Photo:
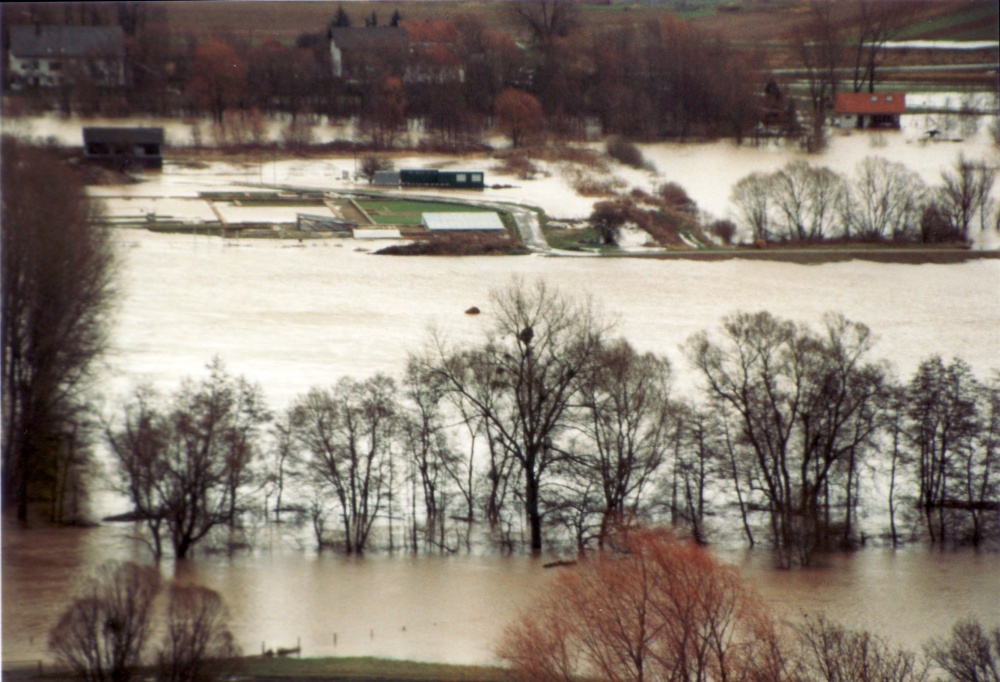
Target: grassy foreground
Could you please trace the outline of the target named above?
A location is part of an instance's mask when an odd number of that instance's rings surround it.
[[[488,682],[510,680],[503,668],[483,666],[468,666],[426,663],[366,657],[328,658],[266,658],[255,657],[243,659],[239,675],[257,679],[346,681],[355,682],[468,682],[477,681]]]

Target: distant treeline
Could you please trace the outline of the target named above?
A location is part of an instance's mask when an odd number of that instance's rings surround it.
[[[433,141],[453,146],[478,144],[485,130],[499,128],[515,137],[541,131],[566,136],[580,135],[590,122],[598,122],[603,131],[643,138],[748,135],[760,119],[766,79],[756,58],[669,15],[636,27],[590,28],[577,21],[578,6],[572,2],[510,3],[510,10],[521,29],[517,35],[501,32],[470,18],[409,21],[405,16],[352,18],[342,7],[325,25],[300,34],[294,44],[250,42],[247,35],[221,33],[207,38],[172,31],[163,9],[146,3],[120,3],[60,11],[30,7],[34,23],[122,25],[126,35],[125,87],[110,90],[97,85],[83,68],[64,75],[62,87],[35,90],[23,103],[84,115],[212,116],[219,139],[247,143],[261,139],[264,117],[281,114],[300,124],[318,115],[357,120],[362,140],[375,147],[393,146],[411,123],[418,122]],[[11,21],[24,22],[25,16],[11,14]]]
[[[435,337],[411,355],[403,377],[340,378],[331,386],[314,388],[277,415],[268,409],[261,390],[214,361],[206,378],[187,381],[170,397],[140,387],[104,429],[118,466],[120,491],[129,498],[154,552],[185,556],[202,540],[242,543],[259,518],[310,524],[317,545],[358,554],[372,548],[454,552],[470,549],[479,529],[507,549],[576,546],[580,551],[603,545],[610,528],[633,522],[670,524],[699,541],[741,531],[750,545],[765,540],[787,566],[807,564],[817,551],[854,547],[873,531],[893,542],[914,539],[980,545],[999,532],[1000,379],[979,380],[964,361],[929,357],[906,382],[871,354],[873,337],[866,326],[829,314],[817,328],[762,312],[732,314],[717,331],[697,334],[685,344],[686,357],[702,379],[699,397],[677,396],[671,387],[673,370],[663,356],[637,352],[586,304],[543,285],[515,283],[493,294],[494,323],[481,342],[457,346]],[[861,528],[861,511],[886,518],[885,528]]]

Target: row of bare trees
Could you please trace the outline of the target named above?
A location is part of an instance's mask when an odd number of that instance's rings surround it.
[[[989,631],[973,620],[958,621],[949,637],[928,641],[921,656],[867,630],[856,630],[809,613],[795,625],[783,623],[739,577],[734,567],[723,564],[699,547],[679,540],[661,530],[629,529],[613,534],[613,551],[604,551],[560,572],[543,593],[503,634],[496,652],[518,682],[568,682],[591,679],[637,682],[654,679],[675,682],[919,682],[995,682],[1000,679],[1000,628]]]
[[[826,167],[813,165],[803,160],[793,161],[771,174],[751,173],[733,186],[732,200],[741,224],[749,230],[754,241],[812,241],[837,237],[870,241],[889,240],[933,242],[969,241],[977,228],[981,231],[997,226],[996,202],[991,196],[998,169],[984,160],[973,160],[960,155],[953,167],[942,172],[940,185],[928,188],[917,174],[902,164],[871,155],[859,162],[852,178],[848,180]]]
[[[158,557],[168,541],[179,558],[208,536],[241,543],[247,520],[264,507],[274,521],[290,516],[311,524],[319,549],[330,543],[359,554],[387,537],[389,546],[454,551],[471,546],[476,528],[488,528],[497,543],[540,551],[546,542],[569,543],[582,550],[604,544],[609,529],[626,518],[668,521],[698,539],[740,528],[751,545],[764,535],[784,566],[806,564],[817,551],[850,546],[863,539],[859,510],[885,509],[893,542],[924,530],[929,540],[979,543],[997,533],[999,483],[997,479],[1000,382],[977,380],[964,362],[929,358],[908,384],[900,384],[889,366],[872,358],[873,336],[865,325],[829,314],[818,329],[763,312],[733,314],[717,332],[696,334],[684,348],[702,383],[701,399],[677,399],[671,393],[671,369],[665,358],[633,349],[586,301],[572,299],[540,282],[511,284],[492,295],[492,323],[481,342],[457,346],[435,335],[411,357],[401,382],[380,373],[362,381],[345,377],[329,388],[314,388],[272,419],[258,390],[215,363],[202,383],[189,382],[166,402],[142,388],[106,432],[120,465],[121,486]],[[888,499],[874,492],[888,481]]]

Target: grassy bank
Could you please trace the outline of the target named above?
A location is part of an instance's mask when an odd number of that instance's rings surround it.
[[[266,658],[254,657],[243,660],[241,674],[255,679],[286,680],[373,682],[467,682],[475,681],[490,682],[510,679],[504,669],[485,666],[467,666],[417,662],[365,657],[353,658]]]

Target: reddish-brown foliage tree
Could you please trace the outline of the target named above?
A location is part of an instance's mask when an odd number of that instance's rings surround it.
[[[199,45],[194,51],[190,89],[192,93],[210,112],[216,123],[222,124],[225,110],[235,105],[239,97],[243,94],[246,84],[247,66],[232,46],[221,40],[213,39]]]
[[[631,529],[617,536],[617,552],[605,552],[560,575],[548,591],[521,620],[506,630],[498,650],[499,657],[510,665],[516,679],[535,682],[592,678],[612,681],[671,680],[767,680],[777,682],[787,679],[785,659],[780,650],[777,628],[753,594],[745,588],[732,568],[722,565],[699,546],[678,540],[667,531]]]
[[[510,138],[513,147],[518,147],[526,134],[530,134],[540,128],[543,117],[543,110],[537,98],[527,92],[514,88],[506,88],[496,99],[495,112],[501,127]]]

